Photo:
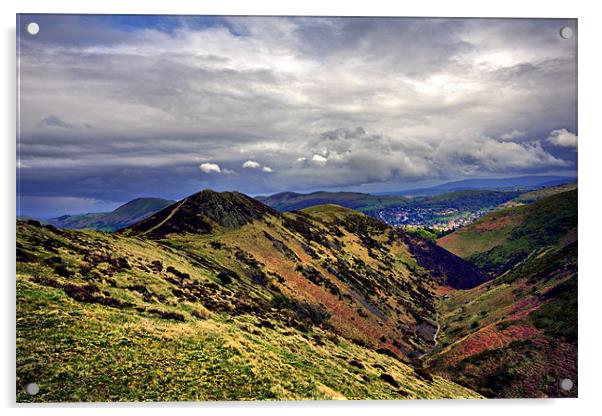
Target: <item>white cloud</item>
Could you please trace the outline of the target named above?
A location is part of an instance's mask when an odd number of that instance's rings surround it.
[[[253,160],[248,160],[242,164],[242,167],[245,168],[249,168],[256,169],[261,167],[261,164]]]
[[[219,165],[215,163],[202,163],[199,167],[200,170],[206,173],[221,173],[221,169]]]
[[[327,158],[323,156],[318,154],[314,154],[311,160],[315,163],[321,166],[327,165],[326,164],[328,160]]]
[[[503,141],[513,141],[517,139],[524,138],[526,134],[522,131],[520,131],[515,129],[509,133],[502,134],[499,138]]]
[[[564,129],[553,130],[547,139],[548,142],[556,146],[565,147],[577,147],[578,137],[573,133],[563,128]]]
[[[263,165],[258,162],[253,160],[248,160],[242,164],[243,169],[244,168],[255,169],[261,169],[261,171],[269,173],[273,172],[272,168],[268,166],[261,166]]]

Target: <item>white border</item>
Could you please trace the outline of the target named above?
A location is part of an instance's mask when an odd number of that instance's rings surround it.
[[[550,415],[587,414],[596,412],[602,376],[600,353],[600,300],[602,296],[600,249],[600,211],[602,207],[601,166],[600,108],[601,40],[602,22],[593,2],[557,1],[533,2],[510,0],[494,2],[463,0],[423,0],[415,2],[322,0],[287,1],[249,0],[195,1],[191,0],[145,0],[127,2],[116,0],[89,0],[78,2],[67,0],[5,0],[0,2],[2,27],[2,97],[0,104],[4,134],[2,138],[2,223],[0,245],[3,269],[2,278],[2,348],[1,404],[8,408],[8,414],[18,413],[31,414],[39,411],[49,415],[118,413],[156,415],[163,413],[166,405],[179,414],[216,413],[230,415],[242,413],[246,415],[301,415],[345,412],[350,415],[362,415],[374,411],[381,415],[415,414],[460,415],[501,415],[531,413]],[[277,15],[424,16],[491,17],[562,17],[579,18],[579,194],[580,251],[579,256],[580,287],[579,302],[580,331],[579,336],[579,399],[547,400],[448,401],[372,402],[234,403],[214,403],[146,404],[75,406],[58,408],[54,406],[26,407],[14,405],[14,353],[15,331],[14,311],[15,177],[15,15],[19,13],[95,13]]]

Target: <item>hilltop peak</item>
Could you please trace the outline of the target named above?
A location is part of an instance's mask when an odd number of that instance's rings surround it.
[[[239,192],[218,192],[210,189],[206,189],[192,195],[144,220],[128,228],[125,232],[156,237],[162,237],[171,233],[197,233],[204,234],[211,233],[215,226],[220,226],[230,228],[238,228],[269,215],[279,216],[277,211],[246,195]]]

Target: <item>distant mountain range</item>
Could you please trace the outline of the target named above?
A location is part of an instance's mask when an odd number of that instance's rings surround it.
[[[512,199],[519,195],[519,191],[514,190],[498,191],[481,189],[483,190],[470,190],[450,191],[429,196],[419,196],[411,197],[396,195],[377,195],[343,192],[316,192],[308,194],[301,194],[288,192],[276,194],[269,197],[257,197],[261,202],[281,212],[286,212],[299,210],[313,206],[325,204],[335,204],[374,216],[381,210],[394,207],[415,208],[453,208],[461,210],[476,210],[486,207],[496,206]]]
[[[540,188],[564,184],[577,181],[577,177],[553,176],[521,176],[523,177],[503,178],[482,178],[468,179],[444,183],[436,186],[430,187],[383,193],[377,195],[403,195],[407,196],[428,195],[436,195],[452,191],[485,189],[494,190],[522,190],[536,188]]]
[[[325,204],[336,204],[348,208],[364,212],[401,204],[408,202],[408,198],[401,196],[384,195],[380,196],[370,194],[353,192],[331,192],[320,191],[306,194],[290,192],[283,192],[266,197],[262,196],[255,197],[261,202],[279,211],[284,212],[304,209],[313,206]]]
[[[160,210],[174,203],[175,201],[157,198],[137,198],[120,206],[112,212],[91,213],[74,215],[65,215],[55,218],[50,219],[45,222],[61,228],[76,229],[90,228],[105,231],[114,231],[140,221]]]
[[[460,191],[483,191],[483,195],[490,195],[484,191],[512,192],[525,191],[574,182],[576,178],[556,176],[523,176],[525,177],[494,179],[470,179],[445,183],[433,187],[375,194],[352,192],[331,192],[319,191],[306,194],[291,192],[285,192],[274,194],[270,196],[257,196],[256,199],[282,212],[298,210],[317,205],[326,204],[335,204],[373,215],[377,210],[395,206],[410,205],[418,203],[422,206],[427,206],[430,200],[416,199],[416,197],[438,197],[447,193],[450,198],[463,199],[467,197],[476,198],[479,194],[475,192],[456,193]],[[433,202],[439,201],[435,198]]]
[[[470,179],[446,183],[428,188],[378,194],[373,194],[354,192],[333,192],[319,191],[306,194],[291,192],[284,192],[266,196],[256,196],[255,199],[281,212],[295,211],[318,205],[335,204],[374,216],[382,209],[401,206],[416,207],[448,206],[449,207],[475,210],[481,207],[500,204],[517,196],[519,191],[535,190],[556,185],[575,182],[576,178],[557,176],[523,176],[525,177],[494,179]],[[119,207],[111,212],[91,213],[71,215],[65,215],[42,222],[48,223],[61,228],[76,229],[88,228],[106,231],[114,231],[129,226],[149,217],[177,201],[158,198],[137,198]]]

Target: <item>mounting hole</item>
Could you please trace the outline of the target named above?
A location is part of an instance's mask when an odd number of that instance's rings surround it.
[[[31,35],[37,35],[39,32],[40,28],[38,23],[34,22],[30,22],[27,26],[26,28],[27,32]]]
[[[560,381],[560,385],[561,389],[568,392],[569,391],[573,388],[573,381],[570,379],[565,378]]]
[[[40,388],[38,384],[34,382],[26,384],[25,389],[26,393],[33,396],[34,395],[38,394],[40,390]]]
[[[573,37],[573,31],[571,27],[565,26],[560,29],[560,34],[561,38],[565,39],[569,39]]]

